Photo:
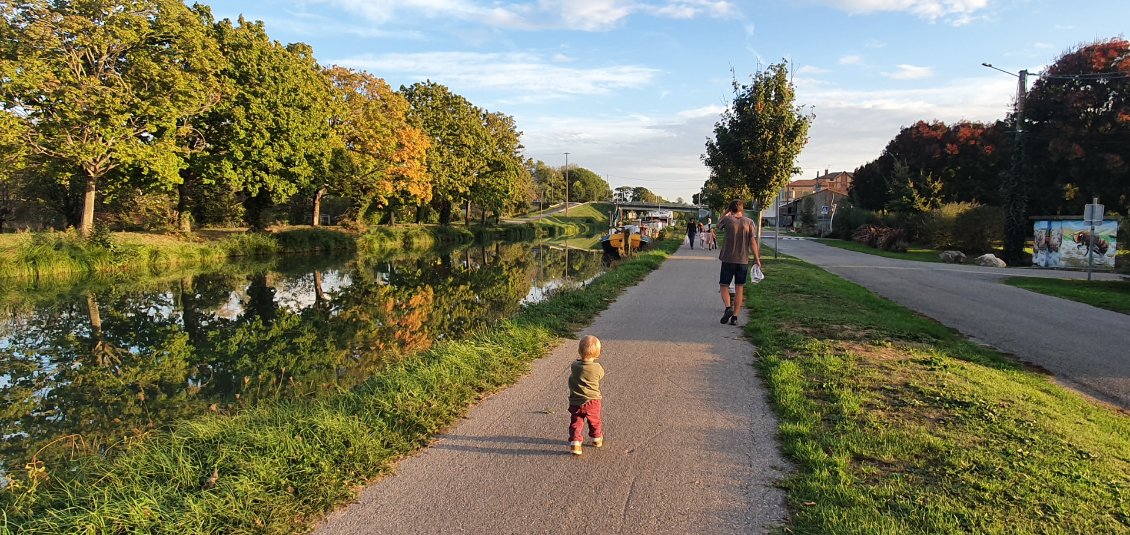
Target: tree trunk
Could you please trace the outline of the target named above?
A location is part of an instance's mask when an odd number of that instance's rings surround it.
[[[444,226],[449,226],[451,222],[452,208],[452,201],[445,199],[440,202],[441,208],[440,206],[439,223]]]
[[[83,237],[89,237],[93,229],[94,221],[94,214],[96,191],[97,177],[88,174],[86,177],[81,220],[79,231]]]
[[[320,226],[321,204],[323,198],[326,193],[326,189],[324,187],[318,189],[314,195],[313,204],[313,213],[312,226]]]
[[[481,212],[481,226],[485,227],[487,224],[487,212],[484,208]]]
[[[314,273],[315,307],[316,309],[321,310],[325,309],[328,303],[323,287],[323,277],[321,272],[316,270]]]
[[[265,230],[265,225],[263,219],[264,212],[270,201],[267,193],[261,190],[256,194],[247,198],[244,202],[245,210],[245,220],[252,231],[259,232]]]
[[[178,193],[177,208],[177,227],[181,232],[187,234],[192,232],[192,221],[188,206],[189,202],[188,197],[188,187],[183,179],[177,189]]]
[[[471,213],[471,203],[469,199],[465,201],[465,226],[469,226],[469,224]]]
[[[416,224],[422,224],[424,220],[424,214],[426,209],[426,205],[421,204],[416,206]]]

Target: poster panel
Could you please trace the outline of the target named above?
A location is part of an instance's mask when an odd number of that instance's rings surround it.
[[[1038,267],[1053,268],[1084,269],[1088,267],[1088,247],[1091,242],[1091,226],[1082,221],[1041,220],[1034,223],[1033,265]],[[1100,224],[1096,224],[1093,249],[1093,266],[1097,269],[1114,269],[1117,246],[1116,240],[1118,227],[1116,220],[1105,220]]]

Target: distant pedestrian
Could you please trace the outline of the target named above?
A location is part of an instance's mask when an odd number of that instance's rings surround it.
[[[691,249],[694,249],[694,243],[696,235],[697,229],[697,223],[693,218],[688,220],[687,229],[687,236],[689,244]]]
[[[707,226],[707,249],[712,250],[717,248],[716,237],[716,225],[712,225],[708,223]]]
[[[744,296],[743,287],[746,281],[751,253],[756,265],[761,266],[760,252],[756,234],[756,227],[754,221],[744,215],[744,206],[741,200],[732,200],[729,205],[727,213],[721,218],[717,226],[723,230],[725,239],[718,258],[722,261],[719,278],[720,294],[725,308],[720,323],[724,324],[728,322],[732,325],[736,325],[738,316],[743,304]],[[735,294],[732,302],[729,287],[732,281],[735,285]]]
[[[579,358],[572,363],[568,381],[570,422],[569,429],[569,453],[581,456],[584,424],[588,420],[589,432],[594,447],[599,448],[603,446],[603,434],[601,416],[601,401],[600,382],[605,374],[603,367],[596,361],[601,355],[601,341],[594,336],[588,335],[581,338],[578,347]]]

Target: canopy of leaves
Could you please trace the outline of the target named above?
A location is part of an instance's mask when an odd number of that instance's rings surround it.
[[[1032,183],[1029,212],[1035,214],[1069,213],[1082,214],[1084,204],[1091,202],[1092,196],[1100,196],[1100,201],[1124,213],[1130,210],[1130,40],[1117,38],[1083,45],[1062,55],[1035,82],[1024,103],[1025,172],[1030,174]]]
[[[606,201],[612,198],[612,190],[606,181],[594,172],[583,167],[570,166],[568,170],[568,180],[570,185],[569,198],[571,202]]]
[[[808,128],[814,117],[795,105],[795,88],[789,81],[786,63],[778,63],[756,73],[748,86],[733,80],[734,101],[714,126],[714,139],[706,141],[706,153],[701,157],[712,172],[709,181],[724,197],[750,199],[762,205],[773,197],[800,170],[794,165],[799,152],[807,142]]]

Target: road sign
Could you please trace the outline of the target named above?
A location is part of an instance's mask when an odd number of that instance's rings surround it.
[[[830,212],[830,207],[827,205],[822,205],[821,208],[821,212],[820,212],[822,216],[827,216]]]
[[[1100,204],[1086,204],[1083,218],[1085,223],[1092,224],[1101,224],[1104,216],[1104,205]]]

